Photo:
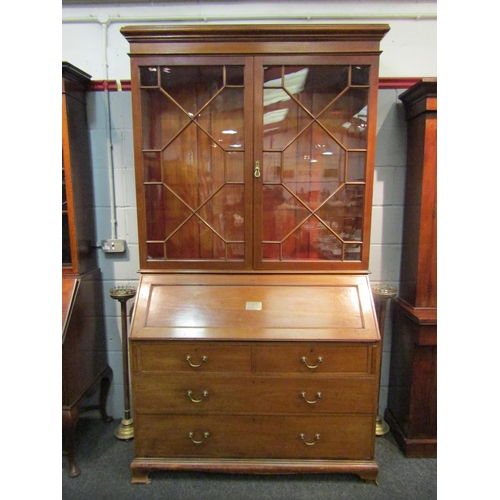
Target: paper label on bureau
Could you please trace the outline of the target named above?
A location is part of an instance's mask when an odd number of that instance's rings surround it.
[[[262,302],[246,302],[246,310],[262,310]]]

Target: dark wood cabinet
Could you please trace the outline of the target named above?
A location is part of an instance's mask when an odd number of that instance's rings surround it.
[[[86,113],[86,85],[90,80],[90,76],[68,63],[62,63],[62,145],[63,149],[62,224],[62,411],[63,443],[68,455],[71,477],[80,474],[75,455],[75,429],[85,398],[100,388],[100,407],[102,418],[107,421],[113,420],[106,413],[106,400],[113,373],[108,365],[105,335],[101,274],[97,264],[93,207],[92,175]]]
[[[402,255],[399,297],[393,301],[393,326],[388,403],[385,416],[395,436],[404,452],[410,457],[435,457],[437,452],[437,79],[424,79],[400,95],[400,99],[405,105],[408,130],[406,187]]]
[[[132,463],[133,482],[147,482],[150,470],[198,469],[208,471],[258,473],[350,472],[375,482],[378,470],[374,454],[380,363],[380,338],[368,277],[368,268],[376,120],[379,45],[388,25],[296,26],[133,26],[120,29],[130,43],[134,140],[141,276],[130,334],[132,399],[136,455]]]
[[[86,103],[86,90],[91,77],[71,64],[63,62],[62,67],[62,218],[62,274],[82,274],[97,267],[97,254],[95,248],[95,220],[94,213],[92,173],[91,169],[89,136],[87,126]]]

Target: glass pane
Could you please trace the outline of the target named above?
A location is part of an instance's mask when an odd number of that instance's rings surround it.
[[[234,260],[243,261],[244,259],[244,255],[245,245],[243,244],[227,244],[226,247],[226,253],[227,251],[226,258],[229,260]]]
[[[164,186],[160,184],[158,185],[145,185],[146,214],[147,220],[147,240],[152,241],[163,241],[169,236],[183,223],[192,215],[192,211]]]
[[[226,182],[237,182],[242,183],[244,180],[244,152],[225,152],[226,164]]]
[[[225,66],[226,74],[226,84],[231,86],[235,85],[242,86],[244,85],[244,66]]]
[[[166,242],[167,258],[180,260],[191,259],[197,260],[204,259],[225,259],[225,244],[223,240],[202,221],[198,217],[193,216]]]
[[[366,152],[348,152],[347,182],[361,181],[365,181],[366,163]]]
[[[263,260],[270,260],[279,261],[280,259],[280,245],[278,244],[273,244],[264,243],[262,246]]]
[[[263,83],[264,87],[274,87],[278,88],[282,87],[283,81],[283,66],[269,66],[264,68],[264,79]]]
[[[161,161],[161,152],[143,152],[143,160],[144,182],[162,182]]]
[[[363,219],[364,197],[364,185],[345,185],[317,211],[318,216],[344,241],[362,240]]]
[[[140,86],[158,86],[158,73],[159,75],[158,67],[154,66],[149,66],[147,67],[140,67],[139,72],[140,70]]]
[[[309,216],[310,212],[301,205],[287,190],[280,186],[264,186],[263,191],[263,240],[267,242],[280,242],[302,222]]]
[[[211,99],[217,92],[223,88],[223,66],[170,66],[160,68],[161,87],[183,110],[187,112],[190,117],[194,117]]]
[[[264,183],[278,183],[281,179],[280,175],[281,171],[281,153],[264,153],[263,158],[262,179]]]
[[[341,242],[323,223],[313,216],[311,217],[294,232],[282,245],[282,260],[341,260]]]
[[[217,141],[218,145],[226,151],[239,150],[244,148],[244,96],[243,89],[237,88],[224,89],[196,118],[196,121],[200,126],[204,130]]]
[[[285,67],[284,87],[299,100],[299,102],[315,116],[319,115],[338,95],[348,87],[349,66],[313,66],[309,67]]]
[[[353,85],[369,85],[369,78],[370,66],[352,66],[351,83]]]
[[[165,257],[165,245],[162,243],[147,243],[147,253],[148,259],[156,260],[161,259],[162,261]]]
[[[345,251],[344,260],[348,260],[351,261],[355,260],[360,261],[361,259],[361,249],[362,245],[360,244],[346,244],[345,247]]]
[[[344,180],[345,152],[322,128],[316,124],[307,129],[284,153],[284,168],[283,183],[305,203],[312,210],[316,209],[322,201],[335,192]]]
[[[161,150],[189,123],[190,119],[173,101],[166,96],[158,89],[152,89],[148,90],[142,90],[142,116],[143,138],[143,149],[152,149]]]
[[[308,125],[312,122],[311,118],[284,90],[278,89],[264,89],[264,114],[263,118],[264,132],[264,150],[282,150]]]
[[[200,217],[216,232],[227,242],[232,241],[244,241],[244,187],[235,185],[226,185],[223,189],[214,195],[212,199],[201,208],[199,212]]]
[[[163,181],[170,188],[189,206],[194,210],[207,200],[217,190],[221,188],[224,182],[224,153],[218,145],[193,122],[163,151]]]
[[[347,149],[366,149],[367,145],[367,122],[368,118],[367,114],[368,104],[368,89],[359,89],[351,88],[330,106],[319,118],[319,122]]]

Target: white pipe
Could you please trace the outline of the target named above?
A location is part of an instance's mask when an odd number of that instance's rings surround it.
[[[412,13],[390,14],[377,14],[349,14],[327,15],[299,15],[282,17],[280,16],[223,16],[193,16],[171,17],[165,16],[157,17],[153,16],[143,17],[136,16],[124,17],[119,16],[115,17],[109,17],[108,24],[117,22],[122,23],[145,23],[153,22],[165,24],[167,23],[216,22],[244,22],[248,21],[271,22],[306,21],[337,21],[362,20],[437,20],[437,14],[433,13]],[[91,16],[78,18],[62,18],[62,23],[86,23],[99,22],[97,17],[90,15]]]
[[[116,239],[116,227],[117,223],[116,216],[115,186],[114,175],[113,149],[112,136],[111,119],[110,98],[109,91],[107,87],[108,75],[108,60],[107,51],[108,39],[107,35],[110,22],[110,18],[105,14],[96,19],[101,25],[103,29],[103,56],[104,74],[105,86],[104,91],[105,95],[106,117],[107,151],[108,170],[109,178],[109,187],[110,201],[111,217],[110,221],[111,225],[111,239]]]

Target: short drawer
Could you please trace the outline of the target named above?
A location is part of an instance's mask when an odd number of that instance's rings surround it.
[[[131,356],[134,372],[250,372],[252,365],[252,356],[251,345],[204,342],[179,342],[131,342]]]
[[[374,419],[369,416],[358,415],[306,417],[268,416],[255,417],[245,416],[202,416],[182,415],[172,416],[136,414],[134,418],[135,442],[136,457],[171,457],[278,458],[304,458],[321,459],[372,460],[374,456]]]
[[[133,383],[133,406],[141,412],[150,413],[198,413],[295,414],[300,413],[313,415],[324,413],[371,413],[376,411],[375,388],[375,377],[338,377],[324,378],[298,377],[287,378],[242,376],[238,377],[205,374],[187,375],[172,375],[142,374],[135,377]]]
[[[271,372],[306,373],[372,374],[374,369],[373,362],[373,344],[349,345],[333,345],[329,343],[272,343],[268,344],[259,344],[256,348],[255,354],[256,358],[256,371],[260,373]]]

